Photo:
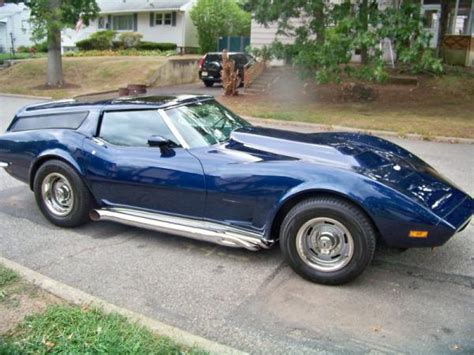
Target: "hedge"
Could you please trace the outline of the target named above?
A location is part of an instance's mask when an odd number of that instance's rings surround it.
[[[154,42],[142,41],[135,47],[139,50],[154,50],[167,51],[176,50],[177,46],[175,43],[160,43]]]
[[[85,51],[90,50],[104,50],[111,49],[113,45],[112,41],[115,36],[115,32],[108,30],[102,30],[104,31],[99,31],[92,34],[89,38],[76,42],[76,46],[81,50]]]

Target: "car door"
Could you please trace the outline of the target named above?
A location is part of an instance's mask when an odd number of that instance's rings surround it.
[[[236,127],[249,125],[245,121],[230,112],[220,105],[212,101],[202,102],[168,109],[166,113],[190,147],[189,152],[198,158],[202,164],[205,175],[207,189],[204,218],[214,222],[218,222],[237,228],[259,233],[264,231],[267,218],[275,205],[286,191],[299,183],[296,179],[290,179],[280,172],[291,168],[286,157],[240,147],[238,143],[233,145],[226,141],[219,143],[218,138],[226,138]]]
[[[201,165],[198,160],[180,145],[163,118],[157,110],[129,110],[127,111],[107,111],[102,114],[99,125],[97,136],[86,140],[84,144],[84,150],[87,155],[87,179],[94,196],[102,203],[106,205],[145,209],[172,214],[194,217],[201,217],[203,212],[205,195],[204,177]],[[161,136],[171,142],[167,147],[161,148],[148,146],[148,140],[153,136]]]

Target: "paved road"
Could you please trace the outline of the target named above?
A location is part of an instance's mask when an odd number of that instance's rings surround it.
[[[321,286],[302,280],[283,262],[278,249],[256,253],[221,247],[104,222],[92,224],[73,230],[60,229],[48,223],[39,213],[32,194],[25,186],[0,171],[0,254],[55,279],[116,304],[142,313],[194,333],[252,353],[389,352],[474,352],[474,225],[437,250],[410,250],[401,255],[391,255],[387,250],[379,250],[371,267],[357,281],[342,287]],[[446,144],[396,139],[396,142],[418,154],[474,195],[474,146]],[[0,98],[1,117],[0,122],[3,129],[19,105],[26,104],[26,100]]]

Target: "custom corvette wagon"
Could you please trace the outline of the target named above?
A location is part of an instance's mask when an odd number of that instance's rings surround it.
[[[182,96],[122,98],[98,102],[59,101],[27,106],[17,113],[6,132],[0,136],[0,164],[12,176],[28,184],[34,192],[39,209],[50,222],[63,227],[74,227],[90,221],[107,220],[233,247],[241,247],[252,251],[269,248],[278,241],[284,256],[293,269],[307,279],[324,284],[341,284],[357,278],[371,261],[377,243],[399,248],[440,246],[468,225],[474,209],[473,199],[422,160],[395,144],[373,136],[349,133],[326,133],[304,134],[252,126],[208,96]]]

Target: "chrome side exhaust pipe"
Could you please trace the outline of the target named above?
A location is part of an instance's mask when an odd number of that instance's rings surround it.
[[[253,251],[270,248],[271,242],[266,240],[260,235],[240,230],[215,223],[165,215],[129,209],[119,208],[95,209],[90,212],[90,219],[93,221],[110,221],[136,227],[155,231],[213,243],[229,247],[242,248]]]

